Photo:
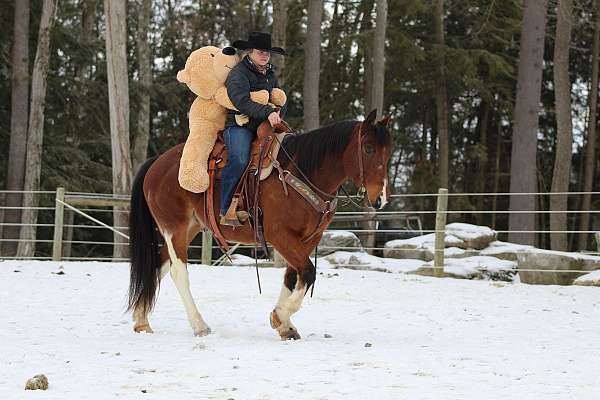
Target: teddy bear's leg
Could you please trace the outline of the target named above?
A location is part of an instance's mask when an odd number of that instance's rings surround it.
[[[190,126],[190,134],[183,149],[178,178],[181,187],[189,191],[196,193],[200,193],[206,191],[209,185],[208,166],[208,158],[212,150],[217,137],[219,128],[214,124],[207,122],[200,122]]]

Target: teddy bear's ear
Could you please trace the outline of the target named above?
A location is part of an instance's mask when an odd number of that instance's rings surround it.
[[[184,70],[180,70],[177,74],[177,80],[180,82],[188,84],[190,81],[190,77],[189,73],[185,68]]]

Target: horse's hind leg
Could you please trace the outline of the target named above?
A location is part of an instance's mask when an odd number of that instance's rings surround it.
[[[172,234],[165,232],[164,237],[168,250],[171,266],[170,270],[171,276],[179,293],[185,308],[189,322],[196,336],[203,336],[208,335],[211,331],[203,319],[196,306],[190,290],[189,275],[187,268],[187,259],[188,233],[187,229],[181,229]]]
[[[271,325],[278,333],[282,340],[286,340],[291,339],[295,340],[300,339],[300,335],[290,319],[292,315],[300,309],[304,297],[306,293],[315,280],[316,276],[316,269],[308,257],[299,272],[294,268],[288,265],[278,301],[270,316]]]
[[[135,307],[133,314],[134,328],[133,328],[135,332],[140,332],[153,333],[148,320],[148,311],[140,307]],[[161,267],[159,277],[160,282],[169,271],[170,267],[170,261],[168,255],[168,253],[164,247],[161,251]]]

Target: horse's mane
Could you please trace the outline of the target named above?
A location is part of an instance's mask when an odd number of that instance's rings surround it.
[[[282,145],[285,149],[295,160],[302,172],[309,175],[321,166],[327,155],[343,152],[350,140],[354,127],[360,121],[352,120],[346,120],[328,125],[309,132],[286,137]],[[380,145],[388,145],[390,142],[390,135],[386,128],[377,124],[375,126],[375,136],[376,142]],[[285,166],[290,162],[284,156],[282,164]]]

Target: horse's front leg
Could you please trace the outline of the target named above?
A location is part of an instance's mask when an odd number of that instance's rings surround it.
[[[271,325],[278,333],[283,341],[291,339],[295,340],[300,339],[300,335],[298,331],[291,321],[291,316],[298,311],[307,292],[314,283],[316,278],[316,269],[310,259],[306,258],[302,267],[296,268],[291,265],[287,267],[279,299],[274,309],[271,313],[270,318]]]

